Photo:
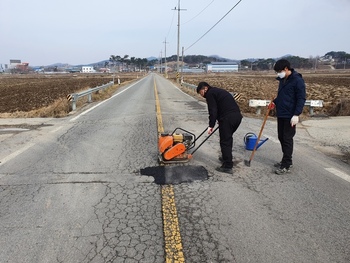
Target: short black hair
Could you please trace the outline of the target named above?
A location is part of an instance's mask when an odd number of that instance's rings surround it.
[[[206,87],[210,88],[211,86],[206,82],[200,82],[197,87],[197,92],[198,94],[200,90]]]
[[[285,69],[287,66],[288,71],[289,70],[291,69],[290,62],[288,60],[284,59],[281,59],[277,61],[274,66],[274,70],[277,72],[281,71]]]

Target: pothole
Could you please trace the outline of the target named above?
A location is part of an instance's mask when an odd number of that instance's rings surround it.
[[[203,181],[208,179],[208,171],[202,166],[186,165],[181,166],[163,166],[147,167],[140,170],[141,175],[151,176],[154,177],[154,182],[159,185],[172,184],[177,184],[196,181]]]

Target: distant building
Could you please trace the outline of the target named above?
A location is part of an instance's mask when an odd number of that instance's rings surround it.
[[[8,65],[6,64],[0,64],[0,73],[6,72],[5,71],[8,67]]]
[[[110,69],[108,68],[101,68],[100,67],[99,72],[104,73],[110,73]]]
[[[209,72],[238,72],[238,64],[234,62],[213,62],[211,63],[206,65],[206,71]]]
[[[66,70],[64,71],[71,73],[80,73],[81,71],[81,69],[76,67],[72,67],[74,68],[66,68]]]
[[[204,73],[204,69],[196,67],[197,68],[184,66],[181,70],[183,73]]]
[[[92,73],[96,72],[92,66],[83,66],[82,69],[82,71],[80,72],[85,73]]]
[[[25,62],[21,63],[16,65],[16,70],[17,68],[20,72],[24,72],[28,71],[28,69],[29,63]]]
[[[21,64],[21,60],[15,59],[10,59],[10,63],[9,68],[12,69],[16,68],[17,66],[17,65]]]
[[[22,63],[21,60],[15,59],[10,59],[10,63],[8,68],[11,73],[21,73],[28,72],[29,68],[29,63],[25,62]]]

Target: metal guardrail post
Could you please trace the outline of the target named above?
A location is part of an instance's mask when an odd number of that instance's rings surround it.
[[[309,114],[312,115],[314,114],[314,107],[323,107],[323,100],[306,100],[305,102],[305,106],[309,106]]]
[[[313,115],[313,107],[311,105],[309,108],[309,114],[312,115]]]
[[[261,106],[258,106],[256,109],[256,114],[259,115],[261,114]]]
[[[76,103],[78,98],[78,94],[74,93],[76,94],[71,94],[73,95],[72,99],[73,97],[72,104],[72,111],[76,110]]]

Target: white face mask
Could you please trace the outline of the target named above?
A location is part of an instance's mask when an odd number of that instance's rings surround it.
[[[285,71],[280,71],[282,72],[277,73],[277,76],[282,79],[285,77],[286,73]]]

